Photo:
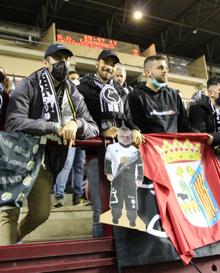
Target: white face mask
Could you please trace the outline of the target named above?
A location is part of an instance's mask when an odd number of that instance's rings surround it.
[[[80,81],[77,79],[73,80],[72,79],[72,83],[76,86],[80,84]]]

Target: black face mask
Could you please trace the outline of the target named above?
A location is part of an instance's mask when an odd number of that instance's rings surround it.
[[[0,71],[0,83],[3,82],[4,78],[5,80],[5,75]]]
[[[55,80],[59,81],[60,82],[64,80],[68,72],[68,70],[66,66],[65,62],[58,62],[60,63],[56,63],[52,65],[53,67],[52,71],[51,73]]]
[[[215,100],[215,104],[219,106],[220,106],[220,96],[216,99]]]

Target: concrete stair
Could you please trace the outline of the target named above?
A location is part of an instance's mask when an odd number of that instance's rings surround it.
[[[68,240],[83,239],[92,238],[92,212],[91,205],[80,204],[73,206],[72,203],[72,194],[66,194],[64,201],[64,206],[57,208],[51,208],[51,213],[49,219],[35,230],[24,238],[23,242],[26,243],[42,242],[51,241],[59,241]],[[26,205],[23,206],[20,218],[21,219],[26,215],[27,211]],[[51,196],[52,201],[53,196]]]

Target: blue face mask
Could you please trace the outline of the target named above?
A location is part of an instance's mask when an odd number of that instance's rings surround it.
[[[164,83],[160,82],[154,78],[151,78],[151,82],[153,86],[157,89],[161,89],[163,87],[167,86],[167,83]]]

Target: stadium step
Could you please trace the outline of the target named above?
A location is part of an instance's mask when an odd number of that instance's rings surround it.
[[[91,238],[92,236],[92,211],[91,206],[86,203],[82,203],[78,205],[72,205],[72,194],[66,194],[64,201],[64,206],[57,208],[51,207],[51,213],[49,219],[35,230],[24,238],[23,242],[26,243],[42,242],[49,241],[56,241],[69,240]],[[27,208],[26,203],[23,208],[20,217],[21,220],[25,216],[27,212]],[[53,200],[53,196],[51,196],[51,201]]]

